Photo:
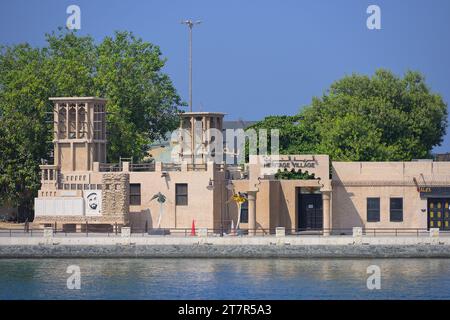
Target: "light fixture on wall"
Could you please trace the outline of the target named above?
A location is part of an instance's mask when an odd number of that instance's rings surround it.
[[[258,182],[254,184],[254,188],[256,189],[256,192],[259,192],[259,185],[260,187],[262,180],[261,182],[262,178],[260,176],[257,178]]]
[[[161,174],[161,178],[166,177],[168,176],[168,172],[166,171],[162,171]]]
[[[234,186],[231,180],[227,179],[223,180],[226,181],[225,187],[229,190],[233,190]],[[207,188],[214,188],[215,186],[215,180],[210,178],[208,184]]]
[[[209,190],[213,190],[215,187],[215,182],[214,180],[210,178],[207,186],[205,187]]]

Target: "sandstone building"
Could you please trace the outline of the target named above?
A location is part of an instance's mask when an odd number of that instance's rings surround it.
[[[109,230],[120,226],[131,226],[133,231],[148,232],[159,230],[174,233],[189,230],[194,220],[196,228],[207,228],[214,234],[234,234],[237,228],[250,235],[274,232],[275,227],[285,227],[288,233],[315,231],[325,234],[348,233],[354,227],[362,227],[367,230],[400,229],[421,229],[438,228],[449,231],[450,175],[450,162],[419,161],[405,162],[334,162],[330,165],[329,157],[324,155],[250,156],[249,163],[227,165],[221,162],[207,160],[204,150],[213,140],[207,129],[223,130],[223,113],[189,112],[181,115],[180,127],[190,134],[190,142],[178,149],[179,161],[135,164],[131,161],[121,161],[115,165],[106,162],[106,100],[93,97],[50,98],[54,103],[54,164],[42,166],[42,186],[35,201],[35,224],[63,226],[67,230],[80,231],[88,228]],[[279,172],[303,173],[302,179],[279,179]],[[171,142],[176,145],[185,138],[180,137]]]

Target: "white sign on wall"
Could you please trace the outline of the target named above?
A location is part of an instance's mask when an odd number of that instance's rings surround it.
[[[48,197],[46,198],[35,198],[35,216],[84,216],[84,211],[83,198],[71,197]]]
[[[262,155],[256,156],[250,155],[250,163],[257,164],[260,166],[259,175],[273,175],[280,171],[293,171],[314,174],[316,179],[320,178],[324,180],[329,180],[329,159],[328,155]]]
[[[102,196],[102,191],[100,190],[86,190],[84,193],[85,211],[85,215],[88,216],[97,216],[101,215],[101,208],[102,200],[101,202]]]

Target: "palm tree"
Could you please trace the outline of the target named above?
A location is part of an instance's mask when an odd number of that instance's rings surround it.
[[[238,207],[238,217],[236,227],[236,229],[240,229],[239,228],[241,217],[241,208],[243,203],[247,201],[245,195],[239,192],[238,193],[233,195],[232,198],[236,203]]]
[[[166,196],[165,196],[160,192],[159,192],[153,196],[150,200],[151,201],[156,199],[157,201],[160,205],[160,211],[157,224],[157,227],[159,230],[160,226],[163,213],[163,204],[164,204],[166,200]]]

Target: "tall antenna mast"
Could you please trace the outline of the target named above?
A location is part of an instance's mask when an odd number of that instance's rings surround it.
[[[188,26],[189,30],[189,103],[190,111],[191,113],[193,109],[192,94],[192,30],[194,26],[199,24],[202,22],[199,20],[195,21],[188,19],[190,20],[185,20],[180,23],[185,24]]]

